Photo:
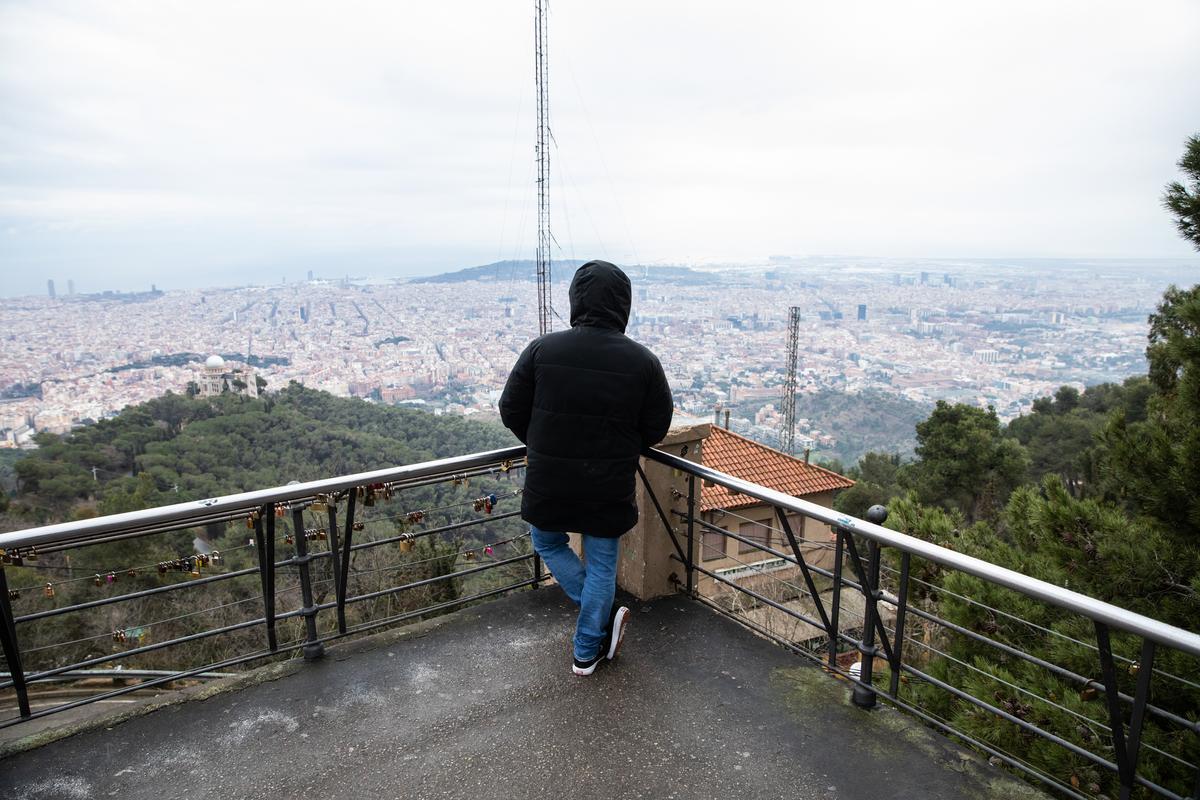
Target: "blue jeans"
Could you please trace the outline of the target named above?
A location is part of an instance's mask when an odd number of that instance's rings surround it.
[[[531,525],[531,536],[534,548],[564,591],[580,608],[573,643],[575,659],[589,660],[595,657],[607,640],[610,614],[615,595],[617,560],[619,552],[619,539],[600,537],[582,534],[586,568],[569,546],[569,539],[566,533],[541,530]]]

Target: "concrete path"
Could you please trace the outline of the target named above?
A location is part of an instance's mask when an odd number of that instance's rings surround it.
[[[18,800],[105,798],[160,800],[167,798],[464,798],[637,798],[842,799],[1041,798],[1040,794],[888,708],[865,713],[849,704],[847,687],[793,655],[698,604],[681,598],[636,605],[621,658],[586,679],[571,675],[569,641],[574,612],[557,588],[528,591],[423,624],[333,649],[323,661],[263,668],[260,682],[170,707],[9,757],[0,763],[0,797]]]

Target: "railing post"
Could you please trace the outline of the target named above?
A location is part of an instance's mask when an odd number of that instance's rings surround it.
[[[339,633],[346,633],[346,624],[345,609],[348,591],[348,584],[352,542],[355,525],[355,516],[357,492],[352,487],[347,494],[347,506],[343,537],[341,558],[338,563],[339,573],[339,579],[336,584]]]
[[[832,626],[800,546],[799,542],[783,509],[775,507],[776,516],[787,539],[806,584],[807,589],[812,599],[826,633],[833,640],[837,635]]]
[[[331,563],[331,568],[335,589],[335,596],[337,600],[337,621],[339,633],[346,633],[346,623],[344,599],[345,595],[345,587],[343,583],[337,521],[337,515],[336,496],[330,496],[327,505],[327,515],[329,550]],[[345,536],[350,537],[349,525],[346,527]]]
[[[1109,715],[1112,743],[1120,783],[1119,800],[1129,800],[1134,788],[1145,708],[1148,701],[1155,653],[1154,643],[1148,639],[1143,641],[1142,658],[1138,665],[1138,680],[1127,738],[1108,626],[1098,621],[1094,621],[1098,649]]]
[[[696,479],[694,474],[688,475],[687,520],[687,553],[686,576],[686,588],[689,596],[694,596],[696,592],[695,587],[695,497]]]
[[[275,652],[278,646],[277,641],[275,611],[275,505],[269,502],[256,512],[253,522],[261,585],[264,599],[264,616],[269,650]],[[264,517],[266,521],[266,530],[264,534]]]
[[[868,544],[869,560],[867,582],[863,589],[865,604],[862,637],[859,649],[861,654],[860,683],[855,684],[852,695],[853,702],[861,708],[868,709],[876,705],[877,693],[871,688],[874,660],[878,650],[875,644],[875,629],[877,610],[876,603],[879,594],[878,586],[880,559],[880,546],[872,539]]]
[[[893,658],[890,665],[891,669],[890,692],[893,698],[898,698],[902,663],[902,653],[905,636],[905,629],[911,560],[911,554],[905,551],[901,556],[901,569],[899,579],[897,611],[893,639]]]
[[[830,630],[828,660],[829,667],[836,670],[839,641],[839,622],[842,586],[842,577],[844,554],[844,542],[845,530],[839,526],[835,528],[835,547],[833,573],[833,589],[832,606],[830,614]]]
[[[313,660],[321,658],[325,651],[324,643],[319,640],[316,619],[317,610],[313,595],[309,563],[312,559],[307,550],[306,532],[304,528],[303,511],[301,507],[295,507],[292,514],[295,549],[303,604],[301,611],[305,623],[306,637],[302,650],[305,660]]]
[[[14,619],[12,612],[5,570],[0,566],[0,640],[17,696],[21,718],[29,718],[31,714],[26,684]]]

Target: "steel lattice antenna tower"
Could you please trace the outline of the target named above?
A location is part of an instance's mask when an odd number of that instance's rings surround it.
[[[781,449],[791,455],[795,455],[795,416],[798,350],[798,335],[801,316],[799,307],[793,305],[790,309],[787,361],[787,373],[782,400],[783,416],[781,436],[782,444]]]
[[[548,0],[535,0],[535,34],[537,105],[537,142],[536,149],[538,161],[538,237],[536,261],[539,316],[539,334],[549,333],[552,327],[552,287],[551,242],[549,200],[550,160],[549,146],[551,138],[549,119],[548,78]]]

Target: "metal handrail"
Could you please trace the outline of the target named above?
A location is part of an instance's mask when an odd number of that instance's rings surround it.
[[[0,549],[7,550],[42,546],[67,542],[78,543],[110,533],[135,529],[149,533],[158,528],[179,528],[181,523],[190,521],[196,524],[214,517],[246,513],[267,503],[282,503],[323,494],[330,494],[369,484],[416,480],[435,475],[450,474],[500,462],[516,460],[525,457],[525,446],[516,446],[466,455],[277,487],[70,522],[55,524],[0,534]]]
[[[1167,624],[1105,602],[980,559],[836,511],[830,508],[746,481],[658,449],[647,449],[643,455],[652,460],[773,505],[855,533],[875,542],[1010,589],[1124,631],[1135,634],[1180,651],[1200,657],[1200,635]]]
[[[301,650],[306,659],[321,657],[326,642],[525,587],[536,587],[545,580],[539,558],[533,553],[497,560],[372,592],[350,595],[349,583],[350,554],[363,549],[414,540],[483,523],[483,517],[356,543],[352,531],[363,529],[355,516],[358,497],[369,507],[375,497],[438,483],[503,472],[524,466],[525,447],[517,446],[154,508],[0,534],[0,549],[7,565],[35,567],[34,555],[175,531],[214,522],[247,521],[253,533],[259,566],[85,602],[22,616],[13,616],[4,566],[0,566],[0,643],[10,671],[0,688],[15,687],[20,716],[0,721],[0,728],[190,676]],[[211,628],[28,674],[23,668],[17,627],[20,623],[172,591],[258,573],[262,584],[263,616],[215,628]],[[29,705],[28,684],[54,679],[109,662],[264,625],[267,638],[267,648],[195,669],[141,675],[149,680],[36,712]],[[532,562],[533,578],[508,583],[501,587],[352,626],[346,622],[345,606],[526,561]],[[292,565],[298,572],[301,606],[284,612],[275,610],[275,570]],[[329,549],[310,553],[304,515],[306,506],[320,502],[327,520],[320,530],[328,532]],[[311,561],[330,558],[336,600],[320,603],[312,592]],[[276,520],[289,512],[295,556],[281,560],[275,558]],[[304,620],[305,637],[287,644],[277,642],[276,623],[295,618]],[[337,632],[322,635],[316,624],[319,613],[337,610]],[[488,504],[486,522],[517,517],[518,510],[494,515]],[[344,520],[338,518],[338,506],[344,507]],[[427,509],[431,513],[454,507]],[[132,678],[134,671],[120,671]]]

